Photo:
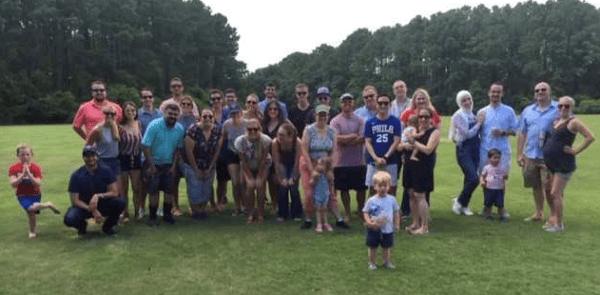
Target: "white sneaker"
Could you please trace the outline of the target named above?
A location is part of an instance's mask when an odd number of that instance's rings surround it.
[[[462,207],[462,214],[464,214],[466,216],[472,216],[473,214],[473,212],[467,207]]]
[[[455,214],[460,215],[461,215],[461,211],[462,207],[460,203],[458,202],[457,198],[454,198],[452,201],[452,210]]]
[[[161,208],[157,208],[157,216],[161,216],[165,215],[163,213],[163,209]]]

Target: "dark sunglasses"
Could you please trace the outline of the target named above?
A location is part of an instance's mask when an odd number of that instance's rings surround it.
[[[181,106],[192,106],[192,103],[183,102],[179,104],[181,104]]]
[[[421,119],[430,119],[431,117],[432,116],[424,115],[419,115],[418,118]]]
[[[307,94],[307,92],[296,92],[297,95],[302,96]]]
[[[390,102],[382,101],[383,102],[378,102],[378,105],[382,106],[386,106],[390,104]]]
[[[104,112],[104,115],[108,117],[112,117],[111,116],[113,117],[116,116],[116,113],[110,112]]]
[[[202,115],[202,118],[205,119],[213,119],[213,116],[211,115]]]
[[[149,99],[153,98],[153,96],[142,96],[142,99]]]
[[[219,96],[217,97],[212,97],[210,98],[214,101],[216,100],[220,100],[223,98]]]
[[[247,131],[250,132],[257,132],[261,129],[257,128],[247,128]]]
[[[248,101],[245,103],[250,104],[257,104],[257,102],[255,101]]]
[[[182,86],[184,85],[179,84],[175,84],[170,86],[172,88],[184,87]]]
[[[539,89],[535,89],[534,92],[536,93],[548,91],[547,90],[546,88],[541,88]]]
[[[93,87],[92,92],[105,92],[105,89],[95,88],[94,89]]]
[[[570,109],[571,106],[568,104],[558,104],[558,108],[561,109],[561,108]]]

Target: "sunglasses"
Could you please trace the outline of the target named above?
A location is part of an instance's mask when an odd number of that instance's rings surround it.
[[[192,106],[192,103],[183,102],[179,104],[181,104],[181,106]]]
[[[210,98],[214,101],[216,100],[220,100],[223,98],[219,96],[216,97],[214,97]]]
[[[431,117],[432,116],[424,115],[419,115],[418,118],[421,119],[430,119]]]
[[[564,108],[565,109],[570,109],[571,106],[568,104],[558,104],[558,108],[560,109]]]
[[[142,96],[142,99],[149,99],[153,98],[153,96]]]
[[[213,119],[213,116],[211,115],[202,115],[202,118],[205,119]]]
[[[257,104],[257,101],[248,101],[245,103],[249,104],[254,105],[252,104]]]
[[[256,127],[257,128],[247,128],[247,131],[250,132],[258,132],[260,129]]]
[[[536,93],[548,91],[547,90],[546,88],[541,88],[539,89],[535,89],[534,92]]]
[[[383,102],[378,102],[378,105],[382,106],[386,106],[390,104],[390,102],[389,102],[381,101]]]
[[[93,87],[92,92],[105,92],[105,89],[95,88],[94,89]]]
[[[279,111],[279,109],[275,108],[269,108],[269,111]]]
[[[112,117],[116,116],[116,113],[110,112],[104,112],[104,115],[107,117]]]
[[[296,95],[302,96],[307,95],[307,92],[296,92]]]

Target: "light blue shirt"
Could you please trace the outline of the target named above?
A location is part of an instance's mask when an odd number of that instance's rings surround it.
[[[496,148],[502,152],[501,161],[502,166],[508,171],[510,170],[510,164],[512,160],[511,155],[511,146],[509,136],[501,136],[495,137],[491,134],[493,129],[499,129],[506,132],[510,131],[517,132],[519,125],[519,121],[512,107],[511,107],[501,103],[495,108],[489,105],[479,110],[478,115],[482,112],[486,114],[480,129],[481,131],[480,160],[480,169],[487,164],[487,153],[491,148]]]
[[[266,110],[264,110],[268,104],[269,100],[270,99],[266,98],[261,101],[258,104],[259,111],[265,115],[269,115],[264,112]],[[284,118],[288,118],[288,114],[286,106],[283,102],[279,101],[278,102]]]
[[[155,119],[150,123],[142,140],[142,147],[148,147],[151,149],[153,161],[155,165],[168,164],[172,164],[174,155],[177,148],[181,148],[184,131],[183,127],[180,123],[176,123],[172,128],[168,128],[163,118]]]
[[[377,112],[377,110],[369,111],[366,106],[364,106],[355,110],[354,113],[356,115],[359,117],[363,118],[365,122],[366,122],[375,117]]]
[[[143,136],[144,135],[146,130],[149,123],[155,119],[163,117],[163,112],[158,109],[155,108],[153,112],[151,113],[143,107],[138,110],[138,119],[141,124],[142,128],[141,132]]]
[[[404,103],[399,103],[397,99],[393,100],[390,108],[388,114],[389,115],[393,116],[400,120],[401,120],[401,115],[411,104],[411,99],[407,98],[406,102]]]
[[[399,206],[394,196],[388,194],[383,198],[376,195],[370,197],[363,208],[362,212],[369,214],[372,219],[377,219],[381,218],[385,219],[385,223],[382,225],[380,227],[381,232],[385,234],[394,233],[394,213],[399,211]]]
[[[525,108],[522,113],[520,131],[525,133],[526,141],[523,152],[526,157],[530,159],[543,159],[543,143],[548,132],[552,131],[554,121],[559,117],[558,108],[558,104],[556,101],[552,101],[550,105],[546,109],[542,111],[539,107],[537,103],[535,103]]]

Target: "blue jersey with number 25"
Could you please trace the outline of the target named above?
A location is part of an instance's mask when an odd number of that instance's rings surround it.
[[[383,157],[394,141],[396,137],[401,137],[401,123],[395,116],[388,116],[386,120],[381,120],[376,116],[365,123],[365,138],[370,138],[376,155],[379,157]],[[397,163],[396,153],[392,153],[387,163],[392,164]],[[367,163],[372,163],[373,161],[372,157],[367,152]]]

